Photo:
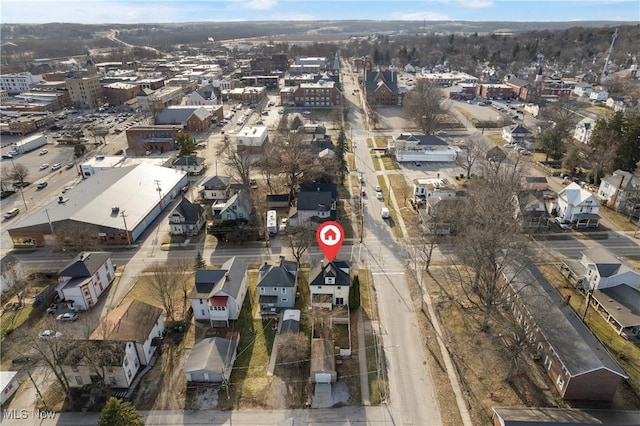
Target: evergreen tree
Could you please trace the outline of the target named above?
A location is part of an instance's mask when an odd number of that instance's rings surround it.
[[[351,288],[349,294],[349,306],[352,311],[359,308],[361,303],[360,286],[359,276],[357,275],[353,277],[352,282]]]
[[[195,270],[205,268],[206,266],[206,264],[204,260],[200,251],[198,251],[195,259],[194,268]]]
[[[121,400],[112,396],[106,403],[100,414],[98,424],[100,426],[111,426],[115,425],[122,426],[145,426],[141,416],[136,409],[130,402]]]
[[[347,172],[346,151],[347,151],[346,136],[343,129],[340,132],[335,150],[335,157],[337,161],[338,165],[338,175],[340,183],[343,183]]]
[[[613,170],[619,169],[633,173],[637,169],[637,164],[640,160],[640,113],[635,112],[626,116],[620,132],[619,146],[614,161]]]
[[[181,133],[176,136],[176,140],[180,146],[179,156],[187,156],[193,154],[196,150],[197,146],[195,141],[189,134]]]

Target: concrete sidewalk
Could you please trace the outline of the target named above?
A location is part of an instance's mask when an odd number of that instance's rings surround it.
[[[360,383],[362,404],[365,406],[371,405],[370,400],[370,396],[368,380],[368,371],[366,354],[365,337],[364,321],[363,319],[362,308],[359,308],[357,312],[357,323],[358,345],[358,356],[360,376]]]

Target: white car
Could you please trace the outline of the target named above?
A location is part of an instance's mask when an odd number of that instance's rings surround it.
[[[39,337],[43,339],[52,338],[58,338],[62,336],[62,333],[54,330],[45,330],[39,334]]]
[[[376,194],[376,198],[379,200],[382,200],[383,199],[383,195],[381,191],[380,193],[379,190]]]
[[[301,112],[303,113],[301,114],[306,115],[311,115],[311,111],[307,110],[305,110]]]
[[[49,166],[49,164],[48,163],[44,163],[40,165],[39,170],[46,170]]]
[[[48,153],[48,150],[46,149],[42,149],[39,151],[39,155],[44,155]]]
[[[376,185],[375,189],[377,192],[381,192],[381,187],[380,185]]]
[[[61,164],[59,163],[55,163],[55,164],[51,166],[51,171],[55,171],[60,169],[61,168]]]

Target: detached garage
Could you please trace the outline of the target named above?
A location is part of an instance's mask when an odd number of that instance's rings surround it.
[[[192,349],[184,365],[184,371],[187,382],[200,382],[221,383],[229,380],[236,356],[239,339],[239,335],[236,335],[234,340],[226,339],[217,337],[204,339],[196,343]]]
[[[337,378],[337,373],[335,370],[335,359],[333,342],[329,340],[317,338],[313,338],[311,344],[311,379],[312,383],[323,383],[328,384],[336,382]]]

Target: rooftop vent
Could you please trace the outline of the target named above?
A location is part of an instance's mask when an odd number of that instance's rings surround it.
[[[118,214],[119,212],[119,207],[115,206],[116,207],[112,207],[111,210],[112,214]]]

